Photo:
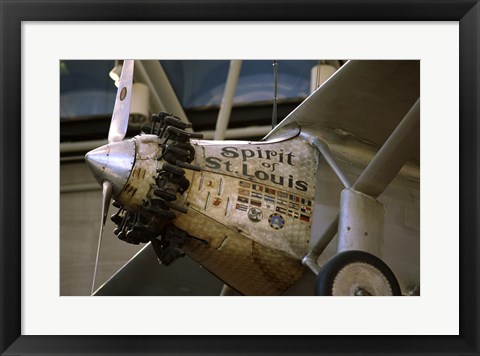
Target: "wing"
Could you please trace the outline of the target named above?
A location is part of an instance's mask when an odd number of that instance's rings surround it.
[[[372,60],[353,60],[348,62],[292,112],[274,129],[266,136],[267,140],[275,138],[284,126],[295,122],[303,128],[326,128],[343,130],[378,147],[382,146],[389,136],[416,101],[420,95],[420,61],[416,60],[400,61],[384,60],[380,61]],[[415,163],[419,164],[419,151],[417,150],[411,158]]]

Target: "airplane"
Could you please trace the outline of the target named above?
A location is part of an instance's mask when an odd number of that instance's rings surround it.
[[[128,126],[134,67],[134,60],[124,60],[107,144],[87,153],[84,159],[102,189],[102,216],[92,289],[93,296],[101,240],[110,202],[118,209],[110,218],[118,226],[113,233],[128,244],[150,243],[161,265],[167,266],[186,254],[226,284],[221,295],[282,295],[307,273],[316,275],[314,290],[317,296],[399,296],[420,295],[419,215],[420,211],[420,62],[415,60],[349,60],[260,141],[229,141],[205,140],[174,113],[161,112],[152,116],[150,126],[143,127],[140,134],[124,140]]]

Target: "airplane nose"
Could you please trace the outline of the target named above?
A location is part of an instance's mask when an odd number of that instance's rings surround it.
[[[95,149],[86,154],[85,159],[88,166],[96,180],[102,185],[105,180],[111,181],[113,188],[113,196],[117,196],[123,189],[129,177],[135,162],[135,144],[133,140],[122,140],[124,141],[113,142]]]

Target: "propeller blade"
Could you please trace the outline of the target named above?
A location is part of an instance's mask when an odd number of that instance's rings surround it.
[[[94,271],[93,280],[92,284],[91,295],[93,295],[94,291],[97,271],[99,256],[104,227],[106,220],[111,199],[112,198],[113,188],[112,184],[108,181],[104,181],[102,187],[102,220],[100,228],[96,257]]]
[[[127,131],[129,118],[132,90],[133,80],[134,60],[124,60],[120,79],[112,118],[108,136],[109,143],[123,140]]]

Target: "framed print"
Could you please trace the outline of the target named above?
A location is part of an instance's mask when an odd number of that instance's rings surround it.
[[[420,354],[433,353],[472,355],[479,354],[478,303],[478,212],[479,26],[480,6],[477,1],[349,1],[336,4],[325,1],[306,1],[152,2],[19,2],[0,0],[2,12],[1,51],[1,216],[1,286],[2,296],[0,349],[3,354],[293,354]],[[72,72],[79,63],[98,66],[129,65],[128,58],[138,60],[146,73],[149,59],[161,60],[165,67],[175,68],[189,61],[198,69],[196,60],[209,61],[233,60],[260,61],[275,57],[274,65],[302,60],[338,59],[338,67],[371,60],[410,62],[420,69],[416,79],[422,98],[419,138],[422,167],[417,198],[419,222],[407,208],[391,218],[421,233],[415,263],[421,267],[411,273],[422,286],[412,286],[404,298],[332,298],[301,295],[276,297],[253,296],[225,298],[208,294],[206,285],[197,284],[198,294],[175,285],[177,294],[151,295],[103,292],[99,284],[86,288],[74,289],[64,266],[81,270],[84,265],[64,262],[74,256],[93,252],[93,247],[61,246],[62,219],[66,214],[59,192],[63,173],[59,169],[59,135],[59,118],[67,107],[59,103],[62,73]],[[300,153],[294,148],[276,146],[265,151],[259,147],[227,146],[217,152],[210,145],[198,150],[212,172],[192,177],[190,183],[206,194],[203,202],[189,201],[189,209],[205,204],[202,214],[215,219],[218,207],[225,207],[225,216],[245,218],[249,225],[241,225],[243,230],[260,226],[279,238],[272,243],[297,253],[296,247],[283,242],[309,224],[312,201],[304,194],[315,182],[307,159],[301,178],[287,170],[277,174],[278,167],[293,167]],[[217,186],[212,175],[216,168],[230,171],[232,167],[253,178],[249,181],[234,181],[233,195],[209,194]],[[142,214],[127,217],[124,200],[117,213],[117,235],[147,225]],[[118,97],[96,93],[85,97],[90,106],[129,100],[129,91],[120,78]],[[153,249],[131,249],[128,253],[147,252],[167,265],[175,250],[166,251],[164,245],[153,245]],[[240,294],[253,295],[260,289],[248,289],[255,275],[248,267],[241,282],[230,282]],[[197,244],[189,252],[225,283],[227,277],[210,265]],[[228,249],[225,239],[203,241],[199,231],[196,242]],[[373,76],[356,80],[368,100],[368,85],[375,81]],[[171,204],[144,203],[145,209],[182,208]],[[264,294],[272,294],[271,274],[260,283]],[[172,161],[187,169],[196,170],[187,150],[186,162]],[[72,125],[71,136],[94,137]],[[287,262],[272,257],[269,272]],[[69,177],[81,190],[85,188],[72,169]],[[394,81],[378,74],[386,92]],[[251,253],[257,260],[263,251],[252,243]],[[227,214],[231,196],[235,195],[235,213]],[[405,81],[409,75],[402,65],[396,74]],[[75,212],[81,215],[95,215],[88,206]],[[171,187],[176,178],[165,184],[157,175],[154,183]],[[173,174],[185,174],[167,165],[161,168]],[[277,109],[291,111],[299,104],[286,104]],[[217,189],[230,189],[229,182],[222,180]],[[116,91],[110,79],[99,84]],[[175,152],[179,155],[188,148],[184,141]],[[212,290],[223,285],[212,277]],[[252,241],[259,237],[260,229],[250,233]],[[171,135],[189,136],[177,128]],[[253,166],[253,158],[265,160],[257,167]],[[168,193],[163,191],[154,194],[168,200]],[[408,283],[401,279],[397,295]],[[70,228],[82,231],[79,220]],[[78,202],[87,196],[79,193]]]

